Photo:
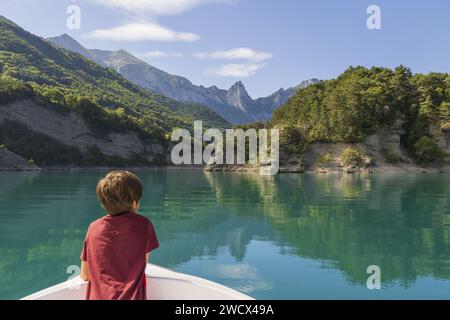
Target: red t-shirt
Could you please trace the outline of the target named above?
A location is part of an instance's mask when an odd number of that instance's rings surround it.
[[[115,216],[106,216],[92,223],[89,227],[81,256],[82,261],[88,262],[89,274],[89,279],[86,296],[86,300],[146,300],[146,279],[145,275],[146,263],[145,255],[160,247],[152,223],[145,217],[131,212]]]

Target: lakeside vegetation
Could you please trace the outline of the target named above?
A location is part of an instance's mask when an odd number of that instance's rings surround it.
[[[370,69],[362,67],[350,67],[335,80],[324,81],[300,90],[286,105],[276,110],[270,126],[282,129],[281,143],[285,150],[292,153],[302,154],[311,142],[350,143],[361,143],[370,135],[375,133],[384,126],[389,126],[400,120],[404,133],[401,137],[401,143],[418,164],[427,164],[441,160],[445,154],[439,148],[431,132],[432,125],[442,130],[450,128],[450,75],[446,73],[434,73],[413,75],[410,69],[402,66],[393,69],[374,67]]]

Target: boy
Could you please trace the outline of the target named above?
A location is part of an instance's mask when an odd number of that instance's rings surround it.
[[[143,188],[142,183],[136,175],[126,171],[115,171],[110,173],[98,183],[96,192],[98,199],[108,214],[90,225],[86,237],[81,257],[81,278],[88,283],[86,300],[147,300],[145,271],[150,252],[159,247],[159,244],[152,223],[146,218],[137,214],[140,207],[140,200],[142,196]]]

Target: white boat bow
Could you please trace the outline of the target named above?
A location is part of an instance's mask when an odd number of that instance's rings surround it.
[[[146,269],[147,287],[147,295],[149,300],[252,300],[254,299],[235,290],[229,288],[211,281],[196,277],[179,273],[157,266],[149,264]],[[79,277],[43,290],[23,298],[22,300],[84,300],[87,284]]]

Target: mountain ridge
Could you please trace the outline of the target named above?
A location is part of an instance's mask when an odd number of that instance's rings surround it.
[[[274,110],[286,103],[295,93],[299,89],[320,82],[315,78],[304,81],[297,86],[286,89],[281,89],[269,96],[253,99],[248,93],[244,85],[240,80],[227,90],[221,89],[216,86],[206,87],[202,85],[195,85],[187,78],[171,74],[159,69],[123,50],[113,51],[94,49],[87,49],[69,35],[65,34],[61,36],[48,38],[47,40],[60,47],[79,53],[100,64],[114,69],[130,81],[144,88],[167,96],[180,102],[189,103],[197,103],[205,105],[233,124],[243,124],[258,121],[266,121],[270,119]]]

